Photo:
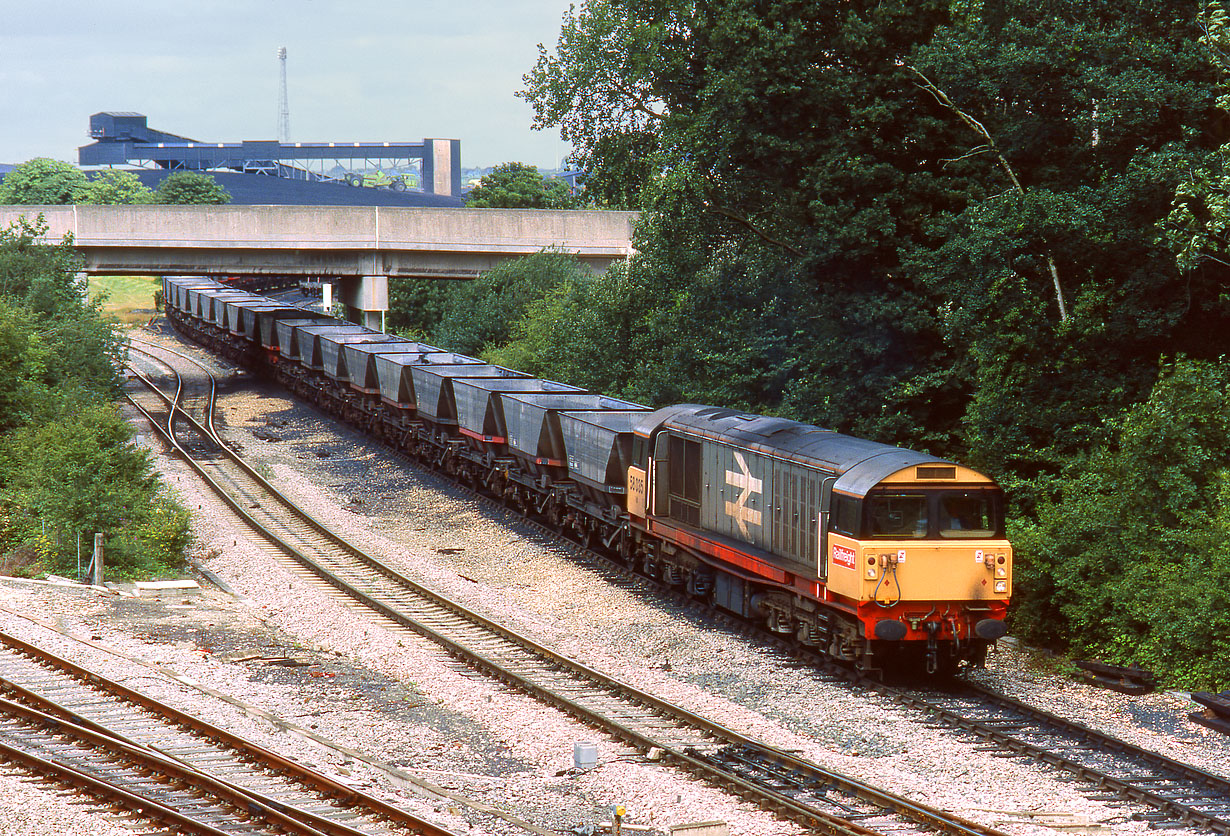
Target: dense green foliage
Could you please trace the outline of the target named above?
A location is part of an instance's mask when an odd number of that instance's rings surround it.
[[[88,186],[88,178],[80,169],[68,163],[45,158],[35,158],[16,167],[5,175],[0,184],[0,204],[13,205],[58,205],[75,203],[81,191]]]
[[[401,336],[430,343],[430,334],[440,321],[449,296],[463,286],[459,283],[435,280],[410,279],[391,276],[388,281],[389,307],[386,317],[386,329]]]
[[[153,203],[179,205],[214,205],[230,203],[231,196],[215,179],[207,174],[189,171],[174,172],[163,180],[153,194]]]
[[[1018,546],[1033,558],[1022,569],[1033,594],[1022,600],[1019,621],[1033,639],[1061,638],[1078,653],[1096,653],[1122,665],[1134,662],[1168,672],[1175,684],[1219,690],[1230,687],[1230,651],[1223,639],[1230,630],[1230,363],[1183,360],[1167,365],[1146,401],[1129,408],[1118,423],[1117,444],[1097,449],[1089,460],[1068,469],[1057,497],[1042,504],[1036,521],[1022,521],[1015,532]],[[1052,637],[1042,625],[1056,625],[1063,633]]]
[[[149,204],[154,202],[154,192],[142,183],[135,173],[126,170],[110,169],[98,173],[91,179],[88,185],[81,189],[76,202],[90,204]]]
[[[188,535],[188,516],[155,479],[149,454],[131,443],[132,430],[113,403],[120,391],[121,335],[101,317],[98,303],[86,304],[76,278],[77,260],[69,241],[52,247],[38,242],[47,226],[24,220],[0,233],[0,562],[6,571],[76,573],[78,536],[89,554],[95,531],[106,534],[108,578],[165,569],[181,562]]]
[[[510,162],[496,166],[489,174],[482,177],[478,186],[472,189],[466,199],[467,208],[567,209],[572,207],[572,199],[567,183],[557,178],[546,178],[533,166],[517,162]]]
[[[0,181],[0,204],[33,205],[94,204],[145,204],[154,202],[154,192],[141,183],[136,174],[126,170],[108,169],[89,176],[71,164],[44,158],[36,158],[16,167]]]
[[[582,268],[569,256],[555,251],[546,251],[522,260],[506,263],[486,273],[477,280],[460,285],[451,285],[439,322],[431,331],[431,339],[450,350],[473,354],[504,344],[510,339],[514,324],[522,318],[528,306],[562,284],[576,280]]]
[[[1203,166],[1193,166],[1177,189],[1172,211],[1166,222],[1166,232],[1181,269],[1188,272],[1202,272],[1206,267],[1216,271],[1225,267],[1230,259],[1230,144],[1223,143]],[[1205,50],[1216,77],[1217,107],[1224,112],[1230,112],[1230,16],[1221,2],[1208,2],[1200,11],[1198,22],[1201,33],[1199,42]]]
[[[652,403],[695,400],[771,412],[968,461],[998,479],[1010,491],[1018,547],[1014,631],[1034,641],[1122,661],[1136,659],[1185,684],[1227,685],[1226,659],[1200,647],[1226,627],[1222,552],[1228,511],[1224,417],[1230,301],[1226,68],[1226,16],[1218,4],[1121,1],[777,0],[589,0],[566,15],[559,42],[524,78],[539,126],[561,128],[598,191],[598,204],[643,207],[633,261],[601,278],[563,283],[507,310],[509,339],[487,354],[533,371]]]

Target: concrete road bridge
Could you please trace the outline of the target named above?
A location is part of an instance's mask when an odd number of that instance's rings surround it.
[[[388,306],[387,278],[471,279],[507,259],[533,254],[551,246],[572,254],[597,273],[630,255],[635,212],[601,211],[309,206],[81,206],[0,206],[0,229],[21,217],[43,216],[48,226],[47,240],[55,243],[71,232],[86,275],[145,275],[278,276],[338,284],[338,299],[367,321]]]

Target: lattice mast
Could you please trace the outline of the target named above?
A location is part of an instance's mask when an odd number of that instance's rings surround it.
[[[290,138],[287,75],[287,47],[279,47],[276,54],[279,60],[280,66],[279,110],[278,125],[278,140],[283,143],[288,143]]]

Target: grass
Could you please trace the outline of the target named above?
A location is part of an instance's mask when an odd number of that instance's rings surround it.
[[[92,300],[105,293],[107,297],[103,305],[104,313],[125,324],[137,324],[147,322],[154,314],[154,292],[160,285],[160,278],[147,276],[94,276],[89,278],[89,295]]]

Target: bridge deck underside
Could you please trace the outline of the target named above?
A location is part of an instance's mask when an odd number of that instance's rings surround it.
[[[337,277],[379,275],[383,276],[446,279],[472,279],[509,258],[534,252],[426,251],[376,251],[319,250],[307,248],[261,249],[216,249],[162,247],[139,248],[78,245],[84,261],[82,272],[97,275],[168,275]],[[603,272],[615,261],[625,257],[622,252],[580,253],[578,258],[596,272]]]

